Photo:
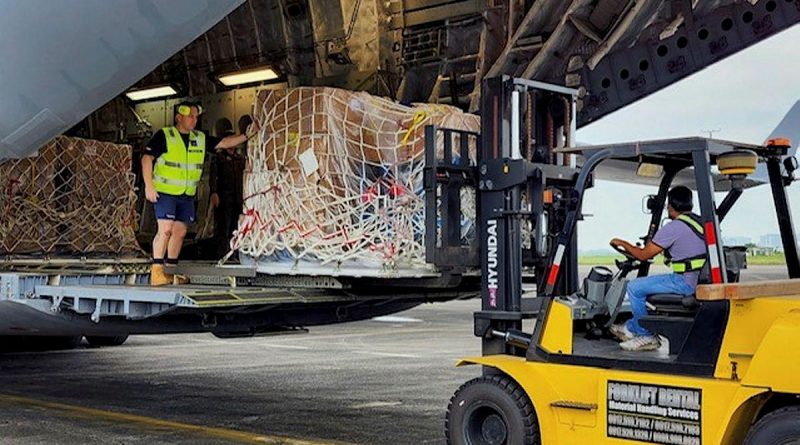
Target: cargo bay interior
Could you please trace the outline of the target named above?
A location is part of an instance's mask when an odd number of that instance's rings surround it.
[[[448,104],[474,113],[480,101],[480,82],[484,77],[505,74],[556,83],[579,89],[578,126],[591,122],[618,108],[658,90],[793,23],[788,3],[764,1],[749,6],[722,0],[696,2],[688,11],[685,1],[634,2],[611,0],[597,2],[527,1],[401,1],[385,2],[356,0],[336,2],[288,0],[284,1],[246,1],[127,89],[138,90],[162,86],[174,88],[175,94],[157,99],[133,101],[122,94],[70,128],[65,134],[129,144],[137,151],[152,132],[171,122],[174,104],[185,98],[201,102],[205,109],[198,127],[215,136],[229,129],[238,132],[241,120],[251,115],[257,89],[305,86],[328,86],[369,93],[405,103],[418,102]],[[200,241],[214,236],[207,195],[199,200],[198,214],[205,215],[191,231],[190,237]],[[271,68],[274,80],[238,85],[221,82],[223,75]],[[146,245],[152,237],[154,220],[140,196],[138,208],[141,218],[139,242]],[[212,259],[210,248],[193,253],[199,258]],[[706,42],[725,42],[709,47]]]

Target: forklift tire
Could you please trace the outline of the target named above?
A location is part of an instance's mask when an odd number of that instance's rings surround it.
[[[448,445],[540,445],[540,440],[538,423],[533,405],[526,393],[517,383],[506,376],[484,376],[472,380],[461,386],[450,400],[446,419],[445,432]]]
[[[95,347],[102,347],[119,346],[125,343],[128,338],[128,335],[123,335],[119,336],[86,336],[86,339],[90,346]]]
[[[800,444],[800,406],[791,406],[779,409],[768,414],[758,421],[751,429],[744,441],[744,445],[791,445]]]

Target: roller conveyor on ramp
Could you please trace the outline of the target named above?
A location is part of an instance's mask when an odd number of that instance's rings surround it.
[[[251,287],[208,285],[198,285],[151,287],[146,281],[147,276],[137,274],[52,275],[11,273],[0,275],[4,299],[25,303],[50,302],[50,310],[54,312],[69,311],[81,314],[90,314],[95,323],[105,316],[123,316],[129,319],[140,319],[156,316],[179,308],[187,309],[227,308],[240,306],[303,303],[316,303],[355,300],[355,297],[332,293],[322,289]]]
[[[101,265],[97,267],[84,264],[70,267],[34,267],[17,265],[13,272],[0,273],[0,301],[14,302],[42,312],[62,316],[71,314],[86,317],[96,324],[108,317],[132,321],[152,319],[169,314],[199,314],[229,312],[247,313],[305,307],[309,310],[326,305],[348,306],[406,302],[443,301],[469,296],[456,289],[388,288],[379,290],[362,288],[354,289],[352,283],[344,282],[332,277],[266,276],[247,266],[218,266],[211,264],[187,264],[174,271],[189,275],[192,281],[191,285],[153,287],[149,285],[149,274],[143,269]]]

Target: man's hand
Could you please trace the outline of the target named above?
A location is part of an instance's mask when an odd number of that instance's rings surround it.
[[[610,242],[610,245],[613,247],[622,247],[624,248],[626,244],[629,244],[627,242],[621,239],[617,238],[613,238]]]
[[[217,208],[218,207],[220,203],[220,199],[218,194],[216,193],[212,193],[210,197],[211,201],[211,205],[215,208]]]
[[[155,189],[151,186],[146,186],[145,189],[145,196],[148,201],[155,204],[159,197],[159,195]]]
[[[245,132],[245,134],[247,138],[248,139],[252,138],[260,129],[260,127],[257,121],[253,121],[247,128]]]
[[[620,248],[638,260],[642,261],[646,261],[651,259],[663,251],[664,249],[651,241],[647,242],[644,248],[633,245],[626,241],[616,238],[615,238],[610,241],[610,245],[616,248]]]

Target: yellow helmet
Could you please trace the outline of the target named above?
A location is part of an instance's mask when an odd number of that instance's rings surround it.
[[[177,110],[178,114],[182,115],[183,116],[189,116],[191,112],[191,107],[193,106],[197,108],[198,110],[198,114],[202,114],[203,110],[201,106],[198,104],[186,105],[188,104],[183,104],[178,106]]]

